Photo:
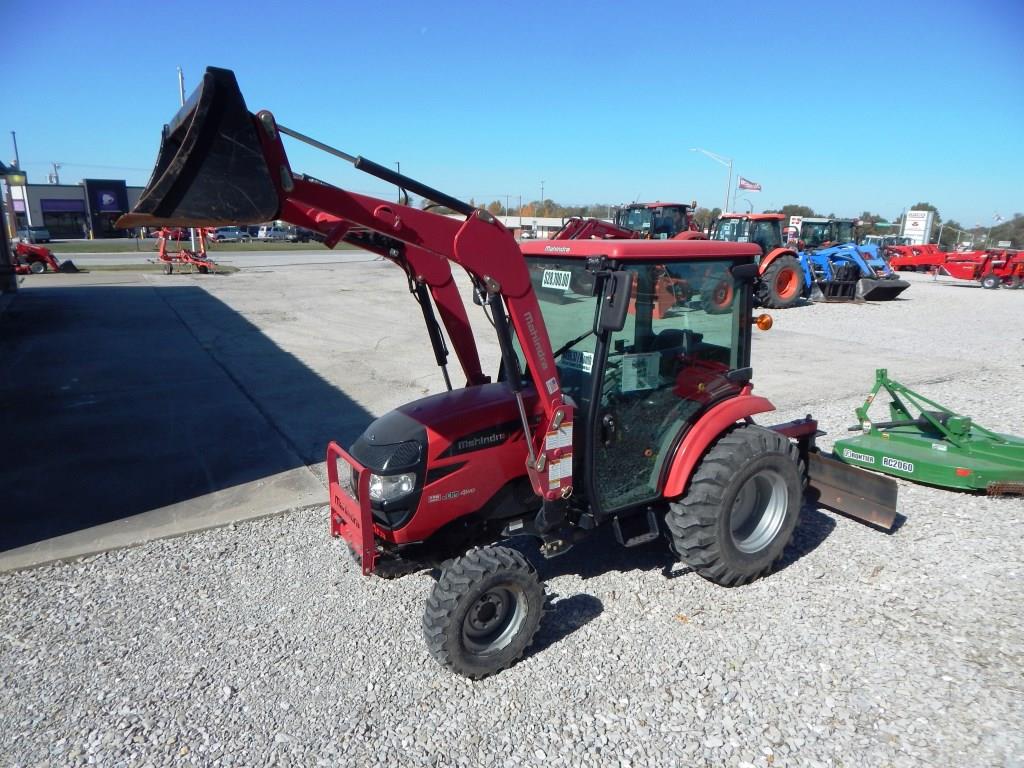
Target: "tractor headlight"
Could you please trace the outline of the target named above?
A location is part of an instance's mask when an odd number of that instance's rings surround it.
[[[369,482],[369,494],[372,501],[388,503],[396,500],[412,492],[416,486],[416,475],[412,473],[401,473],[403,474],[381,476],[376,474],[371,474]]]

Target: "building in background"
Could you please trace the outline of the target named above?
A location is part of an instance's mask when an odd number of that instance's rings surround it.
[[[129,237],[134,235],[134,231],[117,229],[113,224],[121,214],[127,212],[140,196],[144,187],[129,187],[124,180],[100,179],[85,179],[77,184],[25,184],[11,189],[19,229],[28,226],[45,226],[54,239],[101,238]]]

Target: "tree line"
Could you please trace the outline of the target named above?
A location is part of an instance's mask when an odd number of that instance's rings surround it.
[[[990,235],[988,226],[967,227],[955,220],[943,220],[937,207],[927,202],[919,202],[907,210],[934,211],[930,242],[940,242],[941,246],[953,247],[959,242],[971,241],[977,246],[989,235],[988,244],[992,246],[999,241],[1010,241],[1015,248],[1024,248],[1024,214],[1016,213],[1008,220],[992,225]],[[603,203],[584,205],[564,205],[550,199],[531,201],[523,204],[506,206],[500,199],[485,204],[476,202],[472,197],[468,202],[474,207],[480,207],[497,216],[550,217],[554,218],[587,217],[610,219],[618,205]],[[858,218],[861,223],[859,230],[861,236],[876,234],[899,234],[904,211],[900,211],[896,216],[888,218],[872,211],[863,211]],[[834,213],[817,212],[810,206],[799,204],[787,204],[780,208],[765,210],[764,213],[780,213],[789,216],[836,218]],[[691,214],[699,229],[706,231],[721,214],[721,208],[698,207]],[[452,213],[448,209],[431,204],[424,200],[420,206],[444,213]]]

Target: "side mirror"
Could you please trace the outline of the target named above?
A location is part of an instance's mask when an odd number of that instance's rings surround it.
[[[633,272],[627,270],[607,273],[595,330],[599,333],[606,331],[618,332],[624,327],[629,305],[631,299],[634,276]]]
[[[730,269],[730,273],[736,281],[747,282],[754,280],[759,274],[759,268],[757,264],[753,263],[747,263],[734,266]]]

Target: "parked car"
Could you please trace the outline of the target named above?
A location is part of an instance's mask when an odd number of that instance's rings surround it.
[[[257,239],[263,241],[271,241],[286,240],[288,236],[288,231],[286,227],[275,225],[261,225],[257,235]]]
[[[216,229],[210,234],[209,239],[214,242],[239,242],[251,240],[248,231],[242,229],[236,226],[230,226],[228,227],[221,227]]]
[[[43,226],[29,226],[26,228],[18,229],[15,236],[20,240],[31,244],[51,242],[51,235],[47,228]]]
[[[313,231],[306,228],[296,226],[289,229],[286,239],[290,242],[308,242],[313,238],[315,234]]]

